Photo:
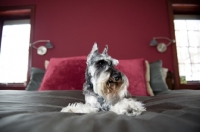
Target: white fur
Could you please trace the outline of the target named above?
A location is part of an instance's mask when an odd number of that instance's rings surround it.
[[[100,106],[100,105],[98,101],[96,96],[89,95],[85,95],[85,100],[86,104],[89,104],[93,107],[99,108]]]
[[[118,102],[114,105],[111,105],[110,110],[111,111],[117,113],[119,115],[136,116],[140,115],[142,112],[146,111],[146,110],[142,103],[131,98],[127,99],[128,98],[124,98]],[[76,113],[95,113],[99,111],[98,107],[93,107],[88,103],[85,104],[81,103],[72,103],[74,104],[69,104],[68,106],[63,108],[61,111],[61,112]]]
[[[119,62],[117,59],[112,59],[113,65],[116,66],[120,63]]]
[[[131,98],[127,99],[128,98],[125,98],[115,104],[113,107],[111,104],[110,111],[112,111],[120,115],[136,116],[140,115],[142,112],[146,111],[145,106],[144,108],[142,103],[135,100]],[[132,112],[127,112],[130,111]]]
[[[92,107],[90,104],[86,103],[87,104],[79,103],[72,103],[74,104],[70,104],[66,107],[62,108],[61,112],[76,113],[94,113],[98,112],[98,108]]]
[[[101,96],[103,96],[103,92],[102,94],[103,89],[101,89],[105,87],[104,86],[105,82],[109,79],[110,75],[110,73],[106,73],[104,72],[98,77],[100,78],[96,78],[95,82],[97,82],[95,84],[97,85],[93,85],[94,87],[94,92],[95,90],[97,94]]]
[[[90,76],[94,76],[94,75],[96,71],[95,67],[93,66],[89,66],[88,72],[92,75]]]

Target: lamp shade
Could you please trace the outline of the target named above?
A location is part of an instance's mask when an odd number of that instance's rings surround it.
[[[158,43],[154,38],[150,43],[150,46],[156,46]]]
[[[46,54],[47,50],[48,49],[44,46],[41,46],[37,48],[37,54],[42,55]]]
[[[53,48],[53,44],[51,42],[47,42],[45,46],[47,48]]]

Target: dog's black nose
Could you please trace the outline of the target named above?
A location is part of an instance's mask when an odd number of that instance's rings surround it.
[[[112,76],[115,80],[116,81],[118,81],[121,77],[121,76],[120,72],[114,72],[113,71]]]

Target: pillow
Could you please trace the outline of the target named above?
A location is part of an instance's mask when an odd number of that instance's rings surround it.
[[[147,71],[146,68],[145,60],[143,59],[133,59],[131,60],[119,60],[119,64],[116,66],[118,70],[119,70],[125,74],[128,77],[129,81],[129,86],[128,91],[129,91],[131,95],[142,96],[149,96],[150,94],[148,92],[147,88],[146,71]]]
[[[54,58],[50,59],[49,65],[43,80],[40,88],[39,91],[44,90],[81,90],[83,89],[83,85],[85,81],[85,77],[86,61],[86,56],[79,56],[81,57],[62,58]]]
[[[45,70],[44,70],[37,68],[33,67],[32,69],[31,67],[31,74],[30,81],[27,86],[26,89],[28,91],[35,91],[39,89],[41,83],[45,73]]]
[[[42,82],[41,86],[39,90],[81,90],[83,89],[83,85],[85,81],[86,58],[85,56],[80,56],[82,57],[61,58],[54,58],[50,59],[50,62],[44,78]],[[133,60],[119,60],[120,64],[116,67],[125,74],[126,74],[129,80],[129,89],[128,87],[129,92],[133,95],[138,95],[143,96],[150,95],[147,90],[146,71],[145,59],[135,59]]]
[[[168,69],[169,68],[166,68],[162,67],[162,77],[165,82],[166,82],[167,75]]]
[[[152,89],[150,85],[150,68],[149,63],[146,59],[145,61],[146,69],[146,76],[145,74],[146,78],[146,82],[147,90],[150,96],[154,96],[154,94]]]
[[[150,84],[152,89],[155,95],[156,94],[157,94],[164,91],[168,90],[168,87],[166,83],[165,79],[163,79],[163,77],[162,73],[163,75],[162,71],[163,73],[162,68],[162,62],[163,61],[160,60],[150,63]]]

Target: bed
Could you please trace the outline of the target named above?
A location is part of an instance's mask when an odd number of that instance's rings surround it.
[[[61,88],[54,90],[51,86],[48,90],[48,86],[58,82],[51,81],[52,73],[54,77],[59,73],[59,78],[61,81],[60,72],[56,72],[55,69],[59,70],[63,68],[56,68],[58,63],[58,59],[53,59],[45,72],[33,69],[33,71],[39,72],[40,74],[32,74],[31,81],[35,79],[32,75],[37,75],[37,82],[41,83],[38,89],[36,91],[36,82],[30,84],[26,91],[8,90],[0,90],[0,132],[20,132],[24,131],[29,132],[45,132],[49,131],[56,132],[72,132],[70,131],[79,132],[108,132],[112,131],[119,132],[123,131],[124,132],[200,132],[200,90],[174,90],[163,88],[165,86],[160,82],[153,80],[155,75],[150,75],[151,78],[149,84],[152,87],[153,95],[145,95],[140,91],[135,91],[135,95],[131,95],[139,101],[143,102],[147,111],[143,113],[140,116],[132,117],[124,115],[118,115],[112,112],[104,112],[84,114],[82,113],[62,113],[59,111],[70,103],[79,102],[84,102],[84,97],[81,88],[78,84],[74,87],[80,87],[80,89],[75,89],[72,86],[67,89],[63,89],[59,86]],[[150,63],[149,70],[145,69],[145,78],[147,82],[143,82],[147,85],[148,79],[147,73],[153,74],[155,64],[162,61],[156,61],[156,63]],[[61,58],[62,66],[66,65],[69,69],[69,63],[63,63],[72,59],[62,59]],[[163,73],[159,78],[168,86],[165,80],[163,80]],[[145,68],[147,68],[146,61],[143,60]],[[170,79],[166,75],[166,80]],[[42,77],[38,81],[39,76],[39,75]],[[50,70],[53,66],[54,70]],[[68,76],[67,80],[71,80]],[[83,60],[81,58],[81,65]],[[69,70],[74,73],[72,69]],[[134,65],[136,64],[134,59]],[[72,83],[69,85],[75,85]],[[81,67],[80,64],[76,63]],[[136,61],[141,61],[141,59]],[[154,84],[156,82],[159,84]],[[56,61],[56,63],[52,62]],[[159,69],[160,73],[161,69]]]
[[[80,132],[102,132],[113,131],[118,132],[122,131],[131,132],[176,132],[200,132],[200,91],[188,90],[176,90],[164,92],[157,95],[153,97],[149,97],[142,96],[136,98],[144,103],[147,110],[142,115],[135,117],[130,117],[123,115],[118,115],[112,112],[103,112],[87,114],[64,113],[58,112],[69,103],[76,102],[84,102],[84,98],[80,90],[72,90],[68,91],[45,91],[41,92],[31,91],[33,92],[25,91],[0,91],[0,131],[3,132],[13,132],[11,131],[20,132],[24,131],[29,132],[45,132],[49,131],[56,132],[65,132],[69,131]]]

